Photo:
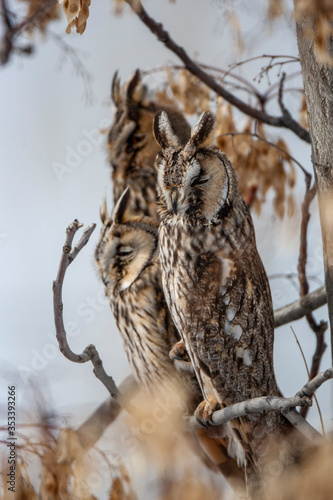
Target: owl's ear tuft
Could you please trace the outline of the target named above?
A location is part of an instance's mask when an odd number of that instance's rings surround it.
[[[198,121],[194,128],[192,129],[191,134],[191,138],[189,142],[193,149],[193,146],[197,149],[212,145],[214,138],[215,128],[214,130],[215,121],[213,115],[209,112],[203,112],[200,116]]]
[[[131,188],[127,187],[119,199],[115,207],[113,217],[115,223],[120,224],[124,222],[124,218],[130,197],[130,189]]]
[[[166,112],[162,110],[160,110],[155,114],[153,126],[153,130],[154,136],[157,142],[163,150],[169,147],[180,148],[180,140],[175,132],[170,118]]]
[[[143,88],[141,78],[141,74],[139,69],[137,69],[134,74],[128,82],[126,86],[126,100],[128,104],[139,102],[142,98],[143,96]]]
[[[104,225],[108,218],[107,209],[106,194],[105,194],[102,200],[100,208],[100,217],[103,224]]]
[[[120,79],[118,75],[118,70],[117,70],[114,75],[112,80],[111,91],[111,97],[114,104],[118,107],[121,101],[121,94],[120,83]]]

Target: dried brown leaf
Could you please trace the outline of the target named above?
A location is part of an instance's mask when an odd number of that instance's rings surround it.
[[[261,210],[261,206],[265,201],[267,193],[271,188],[274,192],[273,207],[279,217],[283,217],[288,206],[288,214],[293,213],[293,195],[292,190],[295,184],[296,176],[295,168],[288,154],[287,144],[281,139],[277,139],[271,144],[264,142],[267,138],[265,134],[265,129],[262,124],[258,124],[258,134],[263,140],[258,140],[251,132],[254,123],[250,117],[241,130],[234,119],[231,105],[223,102],[221,98],[217,98],[216,125],[217,146],[227,154],[237,171],[240,190],[248,204],[252,206],[254,211],[259,214]]]
[[[66,29],[66,33],[70,34],[72,29],[72,28],[76,27],[76,32],[82,35],[86,28],[87,20],[89,16],[89,8],[92,0],[63,0],[63,7],[68,23],[68,25]]]

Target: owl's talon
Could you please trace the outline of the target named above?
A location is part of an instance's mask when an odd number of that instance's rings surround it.
[[[183,341],[178,341],[172,348],[169,353],[169,359],[173,362],[175,369],[179,372],[184,372],[194,374],[194,370],[192,365],[184,343]]]
[[[211,400],[205,400],[200,403],[196,409],[194,413],[194,415],[197,421],[202,425],[206,427],[210,427],[212,422],[211,418],[213,413],[218,409],[219,409],[219,405],[216,399],[212,398]]]
[[[185,346],[184,342],[182,340],[178,342],[172,347],[172,348],[169,353],[169,358],[173,361],[178,360],[184,362],[190,362],[190,359]]]

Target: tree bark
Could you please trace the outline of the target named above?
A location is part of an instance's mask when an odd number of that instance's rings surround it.
[[[317,187],[323,245],[325,276],[326,289],[331,332],[332,360],[333,365],[333,344],[332,340],[333,324],[333,57],[331,65],[320,60],[316,53],[314,40],[315,36],[315,12],[309,15],[300,16],[299,9],[295,14],[298,46],[306,101],[307,105],[309,126],[312,148],[312,159]],[[327,37],[327,52],[332,58],[333,52],[333,40]]]

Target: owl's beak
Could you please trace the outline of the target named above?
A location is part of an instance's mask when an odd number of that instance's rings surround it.
[[[178,197],[176,192],[173,192],[171,196],[171,203],[174,214],[176,214],[177,216],[178,208]]]

